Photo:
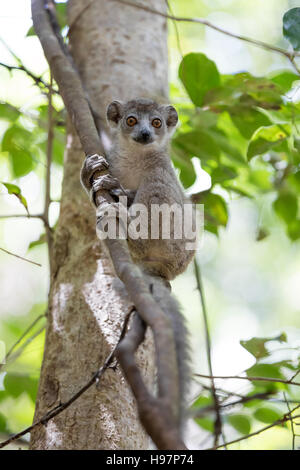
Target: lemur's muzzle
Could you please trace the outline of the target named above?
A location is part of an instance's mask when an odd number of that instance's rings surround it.
[[[153,139],[151,133],[147,130],[143,130],[133,139],[137,142],[143,144],[147,144],[153,142]]]

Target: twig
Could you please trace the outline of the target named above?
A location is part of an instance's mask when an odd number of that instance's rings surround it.
[[[122,329],[119,339],[116,345],[106,359],[103,365],[95,372],[90,380],[81,388],[71,398],[65,402],[61,403],[53,408],[48,412],[41,418],[30,426],[26,428],[20,432],[13,435],[8,439],[0,443],[0,448],[3,448],[12,442],[18,439],[28,433],[41,424],[45,425],[48,421],[56,416],[66,409],[75,401],[87,390],[95,383],[98,384],[104,373],[108,368],[112,362],[115,356],[116,350],[126,331],[129,320],[132,312],[128,312],[130,313],[126,315]]]
[[[3,364],[2,367],[4,367],[17,359],[23,352],[30,343],[45,330],[45,325],[44,325],[30,337],[20,346],[14,354],[10,356],[10,359],[8,363],[7,364]]]
[[[300,372],[300,368],[291,378],[290,380],[293,381]]]
[[[263,377],[256,377],[252,376],[248,377],[234,376],[215,376],[200,374],[197,374],[199,373],[193,375],[203,378],[210,379],[214,378],[215,379],[235,379],[253,381],[261,381],[268,382],[283,383],[289,385],[291,385],[300,386],[300,383],[295,382],[291,380],[287,380],[275,378]]]
[[[158,398],[160,402],[159,416],[155,413],[144,417],[144,424],[149,434],[161,416],[166,416],[166,425],[159,437],[155,442],[158,448],[179,449],[185,448],[180,436],[180,431],[176,429],[175,412],[178,408],[179,396],[178,370],[174,336],[172,326],[162,310],[154,299],[140,269],[132,261],[126,240],[118,240],[106,239],[105,243],[110,254],[117,276],[123,281],[127,291],[139,314],[146,324],[150,326],[153,332],[156,352],[158,375]],[[58,85],[67,110],[72,120],[86,155],[104,154],[103,146],[100,140],[90,108],[79,76],[68,57],[64,53],[56,36],[57,33],[53,31],[45,8],[44,0],[32,0],[32,14],[34,26],[55,79]],[[111,196],[105,191],[99,191],[95,197],[97,207],[113,202]],[[174,425],[174,432],[170,439],[169,426],[172,421]]]
[[[41,264],[28,259],[11,252],[0,247],[0,250],[4,252],[17,258],[30,263],[36,265],[40,267],[42,266]]]
[[[44,210],[43,214],[45,226],[48,251],[48,255],[50,271],[50,278],[53,272],[52,265],[53,264],[52,257],[52,253],[53,235],[49,225],[49,208],[51,200],[50,190],[51,188],[51,169],[53,148],[54,130],[52,98],[53,92],[53,78],[50,70],[50,85],[48,93],[48,130],[47,143],[46,162],[45,189],[45,195]]]
[[[13,218],[38,218],[43,220],[43,214],[30,214],[26,213],[28,214],[16,214],[0,215],[0,219]]]
[[[181,57],[182,60],[184,56],[183,51],[181,45],[180,37],[178,29],[177,23],[174,19],[173,22],[176,37],[177,45],[178,50]],[[168,0],[166,0],[166,4],[172,16],[174,16],[172,9]]]
[[[26,450],[29,446],[29,441],[27,439],[23,438],[18,438],[20,439],[16,439],[15,443],[16,447],[18,445],[26,446]],[[1,433],[1,438],[4,438],[5,436],[9,436],[9,433],[5,433],[1,432],[0,435]]]
[[[211,377],[211,388],[212,394],[214,401],[214,405],[216,416],[214,427],[214,433],[215,437],[214,444],[216,448],[218,445],[220,435],[223,435],[222,430],[222,421],[219,407],[219,403],[214,381],[212,365],[211,354],[211,343],[209,329],[207,312],[200,270],[200,268],[195,257],[194,262],[194,268],[197,285],[197,287],[200,297],[205,328],[206,344],[207,357],[210,375]]]
[[[282,418],[277,420],[273,423],[252,433],[226,443],[226,447],[227,446],[234,444],[243,440],[248,439],[261,433],[273,427],[284,423],[285,422],[290,421],[294,419],[300,418],[300,414],[293,417],[290,416],[290,413],[286,413]],[[296,406],[291,412],[292,413],[298,409],[299,409],[300,405]],[[225,446],[225,444],[221,445],[219,445],[218,448],[221,448]],[[212,449],[206,449],[209,450],[214,450]]]
[[[219,404],[219,408],[223,408],[222,409],[240,405],[246,403],[250,402],[250,401],[259,399],[262,400],[266,400],[270,397],[270,393],[258,393],[251,396],[245,396],[236,401],[227,403],[223,403],[226,400],[228,400],[228,396],[224,398],[222,403],[220,403]],[[210,405],[212,406],[207,406],[193,412],[193,417],[197,417],[197,418],[215,409],[215,405]]]
[[[0,365],[0,369],[7,361],[11,355],[12,353],[25,336],[31,331],[34,326],[38,323],[40,319],[45,317],[45,314],[41,314],[43,315],[39,315],[28,327],[19,338],[11,347],[7,353],[6,354],[4,359],[4,363]]]
[[[179,22],[187,22],[199,24],[203,25],[207,27],[215,30],[223,34],[240,40],[261,48],[274,52],[278,53],[286,57],[297,71],[300,75],[300,70],[295,62],[295,57],[300,57],[300,52],[296,51],[290,52],[285,49],[275,46],[269,44],[243,35],[239,35],[228,31],[202,18],[179,17],[161,12],[151,7],[127,0],[111,0],[116,1],[124,5],[131,6],[135,8],[141,9],[150,13],[157,15]]]
[[[295,444],[296,436],[295,432],[293,419],[291,419],[291,423],[292,439],[292,450],[295,450]],[[292,412],[287,399],[285,393],[283,393],[289,413],[289,416],[292,417]]]
[[[0,37],[0,40],[2,43],[17,62],[18,66],[12,66],[4,63],[0,63],[1,66],[5,67],[10,70],[20,70],[24,72],[33,79],[36,84],[36,85],[46,87],[44,88],[49,88],[49,84],[45,82],[42,78],[36,75],[27,68],[22,61],[20,57],[15,54],[15,53],[10,47],[4,40],[4,39]]]
[[[49,88],[49,84],[48,84],[40,77],[34,74],[28,69],[23,65],[15,66],[0,62],[0,66],[1,66],[9,70],[9,71],[16,70],[24,72],[31,78],[32,78],[36,85],[37,85],[40,87]],[[57,93],[57,91],[54,92]]]

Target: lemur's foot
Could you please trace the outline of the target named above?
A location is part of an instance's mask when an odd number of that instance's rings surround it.
[[[117,178],[112,177],[110,174],[105,174],[107,175],[100,176],[94,179],[94,180],[92,184],[92,189],[94,193],[95,193],[100,190],[106,190],[108,191],[117,189],[115,188],[120,188],[120,184]]]
[[[97,155],[99,154],[96,154],[86,157],[83,166],[81,170],[81,181],[84,187],[89,194],[93,186],[93,177],[96,172],[102,172],[108,169],[109,165],[105,158],[102,156]]]

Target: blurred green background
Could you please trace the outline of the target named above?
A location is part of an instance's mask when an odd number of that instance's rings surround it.
[[[271,361],[299,361],[300,296],[300,254],[298,237],[288,236],[286,225],[274,211],[272,205],[277,196],[269,168],[256,156],[251,164],[253,171],[246,181],[242,170],[238,169],[239,189],[244,189],[252,197],[244,197],[236,191],[225,190],[223,179],[214,184],[213,192],[225,202],[228,213],[228,222],[217,224],[218,237],[213,230],[205,230],[197,256],[202,273],[212,344],[212,362],[214,375],[236,375],[254,365],[257,359],[240,345],[240,341],[256,337],[275,337],[285,332],[287,336],[287,343],[270,342],[270,348],[274,350]],[[44,232],[42,221],[38,219],[16,218],[0,219],[0,247],[42,264],[40,268],[0,251],[0,340],[5,342],[7,352],[34,319],[45,313],[49,280],[46,244],[40,244],[30,247]],[[0,110],[0,136],[3,140],[0,155],[0,181],[14,183],[20,188],[32,215],[43,212],[44,190],[47,98],[26,74],[19,71],[9,71],[0,65],[0,101],[18,109],[14,125],[23,129],[15,139],[23,152],[29,155],[23,161],[33,168],[20,168],[17,151],[13,160],[7,150],[8,130],[12,123],[6,107]],[[274,71],[292,69],[285,57],[259,48],[196,24],[169,22],[170,99],[178,108],[183,122],[175,139],[175,147],[186,130],[194,108],[178,75],[178,68],[183,56],[192,52],[203,53],[214,62],[222,76],[248,72],[254,76],[270,77]],[[299,6],[298,1],[282,0],[176,0],[168,2],[172,12],[179,16],[202,17],[235,34],[241,34],[288,49],[289,44],[282,34],[282,17],[288,9]],[[27,337],[22,340],[20,355],[0,369],[0,428],[3,438],[9,433],[17,432],[32,422],[34,403],[43,351],[44,332],[39,332],[44,323],[42,317]],[[13,65],[17,64],[13,51],[32,72],[49,81],[48,69],[37,38],[26,35],[32,24],[29,0],[11,0],[0,4],[0,62]],[[183,307],[191,334],[193,365],[195,373],[208,373],[204,328],[199,295],[192,264],[186,273],[174,281],[173,290]],[[284,427],[275,427],[264,433],[234,445],[235,449],[291,449],[291,431],[288,425]],[[59,201],[63,171],[64,130],[57,127],[54,161],[51,168],[52,182],[51,190],[52,200]],[[8,192],[5,186],[0,185],[0,215],[26,214],[18,198]],[[188,430],[190,443],[196,448],[206,447],[210,441],[209,425],[190,421]],[[217,380],[217,386],[244,395],[252,390],[248,381],[233,380]],[[202,165],[203,170],[198,170],[198,179],[193,187],[195,191],[208,189],[211,173],[209,166]],[[252,432],[264,425],[249,410],[236,410],[237,415],[249,416]],[[228,441],[240,436],[239,426],[232,426],[228,420],[223,427]],[[194,385],[190,399],[200,396],[203,390],[199,383],[209,385],[209,381],[198,379]],[[53,202],[50,208],[50,223],[54,226],[59,212],[59,203]],[[231,128],[232,140],[237,142],[242,150],[246,145],[238,131]],[[288,411],[285,403],[277,402],[275,408],[282,415]],[[295,402],[299,399],[299,392],[293,389],[288,392]],[[54,104],[58,112],[62,110],[62,103],[56,96]],[[297,107],[297,88],[293,89],[293,101]],[[174,154],[175,165],[181,170],[176,158],[176,148]],[[33,340],[27,341],[33,333],[37,333]],[[225,115],[223,126],[229,124]],[[209,398],[204,392],[204,401]]]

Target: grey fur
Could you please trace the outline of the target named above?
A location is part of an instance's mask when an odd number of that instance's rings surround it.
[[[107,118],[112,130],[112,146],[107,155],[113,195],[119,194],[114,184],[116,178],[120,183],[121,187],[128,191],[134,204],[128,210],[130,217],[135,204],[142,204],[148,208],[149,218],[152,204],[166,204],[170,206],[176,203],[181,209],[185,203],[190,202],[185,195],[178,181],[169,156],[168,147],[170,138],[175,129],[179,117],[174,107],[169,105],[160,105],[153,101],[144,99],[138,99],[123,103],[114,100],[107,108]],[[140,265],[146,276],[151,276],[151,281],[154,298],[160,305],[165,313],[171,318],[174,330],[180,380],[181,403],[180,410],[180,416],[185,408],[184,403],[190,377],[188,363],[187,331],[177,302],[171,295],[166,283],[184,271],[194,255],[193,251],[185,250],[186,238],[176,239],[172,230],[170,239],[163,239],[160,234],[159,239],[140,239],[136,240],[128,239],[128,243],[133,260]],[[101,180],[93,187],[91,183],[92,177],[95,172],[95,156],[87,158],[82,169],[81,180],[87,192],[101,189]],[[128,118],[134,118],[137,122],[132,127],[128,123]],[[103,168],[103,157],[99,157],[99,169]],[[160,120],[160,127],[154,127],[154,120]],[[108,181],[103,182],[103,189],[107,189]],[[149,219],[148,224],[150,229],[151,224]]]
[[[179,424],[182,430],[185,423],[187,404],[187,395],[189,387],[191,375],[190,364],[190,353],[188,337],[188,331],[186,327],[186,323],[184,318],[180,311],[180,306],[176,299],[170,293],[170,289],[158,278],[149,275],[148,278],[152,284],[152,291],[155,301],[157,301],[161,308],[170,319],[172,323],[173,327],[177,357],[180,390],[179,417]]]

